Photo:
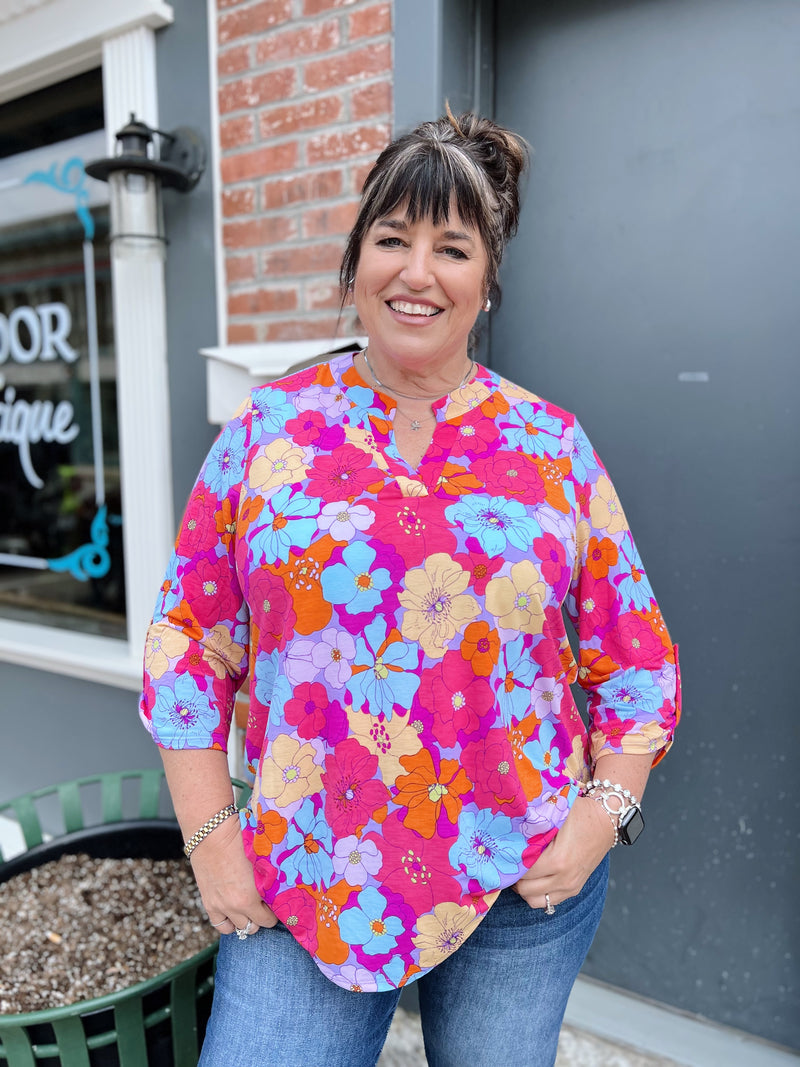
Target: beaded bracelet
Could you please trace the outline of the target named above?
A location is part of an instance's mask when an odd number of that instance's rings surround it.
[[[235,804],[229,804],[211,817],[193,834],[185,844],[183,850],[186,857],[189,858],[201,841],[206,837],[219,825],[232,815],[238,814],[239,810]]]
[[[619,841],[619,828],[620,820],[631,807],[638,807],[638,800],[631,792],[618,783],[613,783],[608,779],[594,779],[581,790],[581,795],[590,797],[600,803],[603,809],[610,817],[614,830],[614,840],[611,848],[615,847]],[[612,808],[608,802],[615,797],[619,802],[619,808]]]

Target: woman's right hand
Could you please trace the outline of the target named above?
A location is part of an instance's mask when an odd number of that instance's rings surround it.
[[[276,915],[264,902],[256,888],[252,866],[245,853],[238,821],[232,817],[216,828],[194,849],[190,860],[203,903],[211,923],[223,934],[246,929],[252,934],[257,927],[274,927],[278,921]]]

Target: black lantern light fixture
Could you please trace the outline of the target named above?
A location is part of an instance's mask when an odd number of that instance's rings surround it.
[[[206,156],[204,142],[197,132],[185,126],[169,132],[157,130],[140,121],[131,113],[129,122],[116,133],[117,155],[87,163],[84,170],[92,177],[109,183],[112,221],[112,240],[134,247],[143,242],[165,242],[160,196],[161,186],[185,193],[194,188],[205,170]],[[160,138],[159,151],[155,154],[154,137]]]

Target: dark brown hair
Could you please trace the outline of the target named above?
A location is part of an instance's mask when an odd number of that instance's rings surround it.
[[[359,212],[348,239],[340,271],[342,307],[354,279],[364,237],[375,221],[404,206],[411,223],[429,217],[436,226],[447,220],[452,202],[456,203],[461,220],[478,230],[488,257],[486,285],[488,296],[499,299],[497,275],[505,246],[517,229],[520,210],[520,179],[529,162],[529,149],[524,139],[490,120],[468,112],[456,118],[448,108],[447,114],[436,121],[422,123],[411,132],[396,139],[383,150],[365,181]]]

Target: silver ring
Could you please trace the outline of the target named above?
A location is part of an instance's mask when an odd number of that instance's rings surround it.
[[[551,916],[555,913],[555,908],[551,903],[549,894],[545,894],[545,899],[546,903],[545,912],[546,915]]]
[[[221,921],[222,922],[216,923],[211,923],[212,927],[217,928],[224,924],[225,922],[230,921],[226,918]]]
[[[246,926],[242,929],[234,928],[236,934],[239,940],[243,941],[248,937],[251,932],[249,926],[254,925],[251,920],[248,919]]]

